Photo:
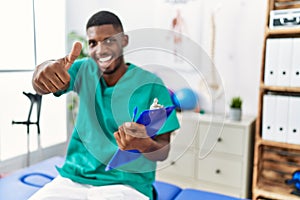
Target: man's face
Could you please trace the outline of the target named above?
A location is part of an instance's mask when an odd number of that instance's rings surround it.
[[[89,53],[91,57],[95,60],[103,74],[112,74],[122,65],[123,59],[123,47],[127,46],[128,40],[127,36],[122,33],[121,30],[116,29],[111,25],[103,25],[99,26],[93,26],[87,29],[87,36],[89,47]]]

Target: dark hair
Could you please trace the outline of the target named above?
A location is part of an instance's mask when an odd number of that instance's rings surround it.
[[[118,16],[115,15],[115,14],[108,11],[100,11],[91,16],[87,23],[86,28],[86,30],[91,27],[94,26],[99,26],[109,24],[113,25],[113,27],[117,29],[118,27],[123,33],[123,27],[121,22]]]

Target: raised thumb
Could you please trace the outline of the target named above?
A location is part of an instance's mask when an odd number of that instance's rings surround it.
[[[82,44],[79,42],[75,42],[72,47],[72,49],[70,53],[66,56],[66,59],[67,63],[65,67],[67,68],[65,69],[69,69],[70,67],[73,63],[78,57],[79,56],[82,49]]]

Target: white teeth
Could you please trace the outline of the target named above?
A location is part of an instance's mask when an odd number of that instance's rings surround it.
[[[100,58],[99,59],[100,62],[104,62],[109,61],[112,57],[113,56],[109,56]]]

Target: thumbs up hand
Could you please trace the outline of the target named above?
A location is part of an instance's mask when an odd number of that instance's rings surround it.
[[[82,47],[81,43],[76,41],[73,45],[71,52],[66,56],[63,58],[57,60],[53,60],[47,61],[37,66],[34,72],[32,82],[33,87],[38,94],[43,94],[54,93],[58,91],[64,90],[68,88],[70,81],[70,76],[68,72],[68,70],[80,54]]]

